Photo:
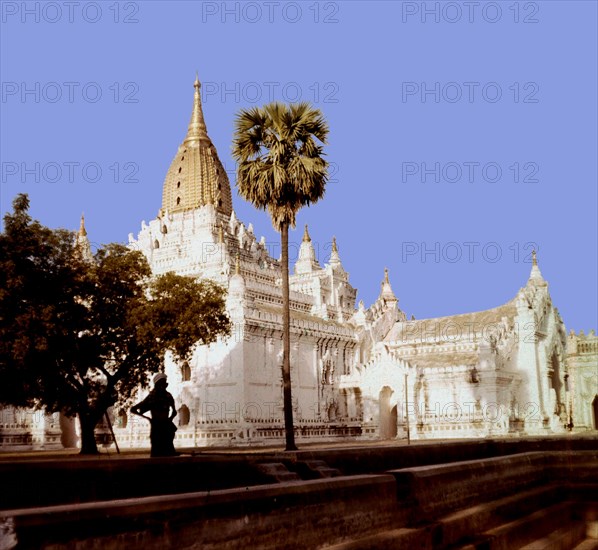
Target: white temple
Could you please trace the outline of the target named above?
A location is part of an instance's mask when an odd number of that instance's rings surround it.
[[[413,439],[479,437],[562,433],[579,421],[584,429],[597,429],[595,408],[590,411],[593,396],[598,394],[598,379],[587,375],[582,382],[588,404],[575,403],[565,327],[538,266],[535,252],[530,277],[510,302],[490,310],[435,319],[407,320],[391,287],[388,271],[384,273],[379,298],[369,308],[355,303],[357,291],[351,285],[334,238],[328,263],[320,266],[306,226],[291,281],[291,374],[297,442],[343,438],[394,439],[409,436]],[[234,326],[231,336],[197,349],[190,363],[177,364],[167,359],[166,370],[179,413],[176,446],[251,445],[279,442],[284,435],[282,405],[282,312],[281,269],[278,260],[270,256],[264,239],[258,240],[251,225],[238,220],[232,206],[230,182],[207,132],[200,99],[200,84],[196,79],[192,114],[187,134],[178,149],[164,181],[162,206],[156,218],[142,225],[138,236],[129,235],[130,246],[143,251],[156,275],[168,271],[216,281],[228,289],[227,309]],[[121,412],[115,415],[115,431],[120,447],[149,447],[148,425]],[[598,369],[597,345],[579,363],[584,373]],[[7,434],[6,426],[0,430],[0,449],[8,447],[2,433]],[[78,239],[86,239],[83,225]]]

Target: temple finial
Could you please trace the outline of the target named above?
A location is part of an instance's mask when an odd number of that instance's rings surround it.
[[[532,266],[529,279],[528,284],[530,283],[536,286],[546,286],[547,284],[542,275],[538,265],[537,257],[537,253],[535,249],[532,252]]]
[[[383,301],[388,302],[398,302],[397,298],[392,289],[389,279],[389,275],[388,268],[385,268],[384,273],[384,278],[381,284],[381,290],[380,297]]]
[[[336,239],[333,235],[332,244],[331,254],[330,257],[329,264],[334,267],[339,267],[341,266],[341,262],[338,250],[337,241],[336,243]]]
[[[85,226],[84,212],[83,214],[82,212],[80,222],[79,235],[82,236],[87,236],[87,232]]]
[[[75,246],[82,259],[86,261],[93,261],[93,254],[91,250],[90,242],[87,236],[87,232],[85,226],[84,214],[82,212],[80,223],[80,227],[75,238]]]
[[[194,92],[194,99],[192,115],[189,125],[187,135],[183,143],[186,144],[196,143],[203,139],[204,140],[208,140],[207,131],[202,110],[200,89],[201,85],[197,75],[194,84],[195,91]]]
[[[310,273],[321,268],[317,260],[315,252],[308,229],[308,225],[306,223],[302,240],[299,250],[298,260],[295,264],[295,273]]]
[[[308,231],[308,226],[306,223],[305,226],[302,242],[311,242],[311,238]]]

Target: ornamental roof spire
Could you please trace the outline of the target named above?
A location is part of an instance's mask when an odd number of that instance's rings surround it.
[[[93,255],[90,242],[88,238],[87,233],[85,226],[84,214],[82,213],[80,221],[80,226],[75,238],[75,247],[78,252],[83,260],[88,261],[93,261]]]
[[[232,211],[232,201],[230,185],[227,174],[207,133],[201,102],[200,90],[201,85],[197,76],[194,83],[194,97],[192,114],[185,139],[179,147],[177,152],[166,175],[163,188],[161,215],[167,212],[170,214],[197,209],[211,204],[220,213],[230,216]]]
[[[186,144],[196,143],[201,140],[209,140],[207,133],[207,128],[205,124],[202,107],[200,90],[201,84],[196,73],[196,78],[194,84],[194,100],[192,113],[186,137],[183,143]]]
[[[80,227],[78,233],[78,235],[82,237],[86,237],[87,236],[87,232],[85,226],[84,212],[83,214],[82,212],[80,222]]]
[[[302,242],[311,242],[311,238],[308,231],[308,226],[306,223],[305,226]]]
[[[316,254],[308,231],[308,227],[306,223],[305,227],[302,242],[300,246],[297,262],[295,264],[295,273],[299,274],[302,273],[309,273],[321,269],[316,257]]]
[[[331,253],[329,263],[332,267],[336,267],[341,266],[341,262],[335,237],[333,236]]]
[[[389,275],[388,268],[385,268],[384,273],[384,278],[381,284],[381,288],[380,297],[383,300],[387,302],[399,302],[395,295],[392,289],[389,279]]]
[[[537,253],[535,249],[532,252],[532,267],[529,278],[528,283],[536,286],[546,286],[547,284],[542,275],[538,265],[537,257]]]
[[[229,299],[233,299],[237,306],[239,302],[239,299],[244,295],[245,285],[244,279],[241,274],[240,263],[240,255],[236,254],[234,273],[229,281]]]

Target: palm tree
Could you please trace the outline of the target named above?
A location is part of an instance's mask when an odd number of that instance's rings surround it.
[[[283,360],[282,371],[286,450],[296,450],[294,438],[290,365],[290,313],[289,292],[288,237],[289,226],[295,227],[297,211],[302,207],[316,202],[323,197],[328,175],[328,164],[323,158],[323,149],[328,133],[328,127],[321,112],[307,103],[286,105],[275,102],[263,107],[240,111],[236,119],[236,127],[233,145],[233,156],[238,164],[236,184],[241,196],[258,208],[269,212],[274,228],[281,233],[283,316]]]

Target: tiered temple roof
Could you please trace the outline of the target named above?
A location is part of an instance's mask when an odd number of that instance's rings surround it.
[[[210,204],[215,206],[217,210],[227,215],[232,213],[232,202],[230,186],[227,174],[219,158],[215,147],[208,136],[202,109],[200,91],[201,85],[197,77],[194,83],[194,96],[193,109],[186,137],[180,146],[172,162],[165,179],[163,193],[161,215],[167,212],[172,213],[193,209]]]

